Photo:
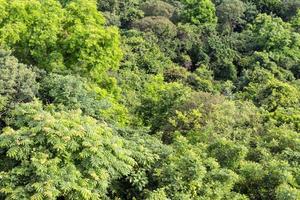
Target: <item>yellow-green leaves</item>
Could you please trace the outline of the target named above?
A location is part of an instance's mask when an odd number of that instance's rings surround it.
[[[119,47],[119,37],[118,30],[113,27],[104,27],[105,20],[97,10],[95,1],[84,1],[80,0],[72,1],[63,8],[59,2],[54,0],[48,0],[44,1],[36,0],[14,1],[5,1],[1,4],[2,14],[0,17],[0,42],[2,46],[8,49],[12,49],[14,55],[21,60],[29,64],[34,64],[41,68],[51,71],[71,70],[74,72],[96,79],[101,79],[101,74],[109,69],[116,69],[122,56],[122,53]]]
[[[104,27],[104,17],[97,11],[96,6],[92,1],[87,2],[80,0],[69,3],[65,8],[66,18],[63,24],[64,32],[62,36],[61,46],[63,50],[65,57],[68,57],[65,60],[67,67],[77,72],[91,76],[96,79],[100,79],[100,75],[108,69],[116,69],[122,56],[122,53],[119,47],[119,38],[118,29],[111,27]]]
[[[183,12],[182,14],[185,21],[194,24],[198,25],[202,25],[215,26],[215,25],[217,21],[215,5],[210,1],[212,0],[181,0],[184,6]]]
[[[13,165],[5,171],[0,171],[0,192],[5,194],[7,198],[22,198],[24,195],[29,196],[33,199],[54,199],[60,196],[66,198],[70,198],[74,197],[82,199],[99,199],[104,197],[110,181],[130,173],[135,163],[134,159],[131,156],[131,152],[126,146],[127,141],[115,134],[113,130],[104,123],[99,123],[93,118],[82,116],[80,111],[58,112],[52,109],[44,110],[40,102],[21,105],[14,110],[11,117],[17,119],[10,124],[12,128],[6,128],[0,136],[0,148],[5,150],[6,157],[1,161],[5,162],[10,159],[14,161]]]

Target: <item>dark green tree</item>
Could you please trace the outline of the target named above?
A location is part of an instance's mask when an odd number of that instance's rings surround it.
[[[9,52],[0,49],[0,105],[1,117],[7,113],[8,109],[12,108],[20,103],[32,101],[36,96],[38,91],[39,85],[37,82],[37,76],[33,69],[23,64],[19,63],[15,57],[11,56]]]

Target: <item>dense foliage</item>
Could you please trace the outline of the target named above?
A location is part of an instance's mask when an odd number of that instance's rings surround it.
[[[300,0],[0,0],[0,200],[87,200],[110,199],[184,200],[300,200]]]

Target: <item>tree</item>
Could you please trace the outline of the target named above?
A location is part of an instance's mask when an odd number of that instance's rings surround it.
[[[217,141],[209,146],[208,150],[211,156],[217,159],[221,166],[227,168],[231,169],[234,168],[238,168],[242,160],[244,160],[248,151],[246,147],[241,145],[238,145],[233,142],[229,140],[223,139],[222,138]]]
[[[156,171],[156,175],[159,181],[159,187],[164,190],[168,198],[177,200],[182,199],[215,199],[220,200],[229,196],[239,199],[246,199],[241,195],[236,194],[231,191],[235,183],[238,179],[238,177],[233,171],[226,169],[221,169],[217,162],[212,158],[207,156],[205,152],[205,146],[202,144],[190,145],[186,139],[179,136],[174,144],[174,150],[166,159]]]
[[[155,76],[146,84],[143,92],[141,98],[141,105],[137,109],[137,113],[141,118],[146,126],[150,127],[152,132],[158,131],[165,123],[171,113],[172,108],[181,103],[187,96],[189,92],[188,88],[179,83],[164,83],[161,76]]]
[[[125,68],[134,70],[139,69],[144,71],[148,74],[158,74],[163,72],[164,68],[168,68],[168,66],[172,66],[173,64],[170,58],[165,55],[161,50],[159,45],[151,40],[153,35],[148,36],[142,32],[134,30],[130,30],[124,34],[123,44],[124,56],[123,62],[121,64],[121,68]],[[152,30],[155,31],[163,31],[163,29],[169,27],[158,27],[158,30]],[[156,25],[161,26],[158,24],[153,23],[153,27],[146,27],[149,28],[156,28]],[[145,24],[141,26],[148,26]]]
[[[62,58],[57,45],[59,39],[59,35],[62,31],[62,22],[64,18],[64,14],[60,4],[58,1],[51,0],[43,1],[36,0],[30,1],[8,1],[4,0],[2,4],[6,14],[1,16],[1,22],[0,29],[1,35],[0,40],[0,44],[7,49],[12,49],[15,56],[22,62],[29,64],[38,64],[45,68],[60,68],[62,64]]]
[[[296,200],[299,196],[299,191],[291,185],[297,184],[293,175],[293,170],[289,164],[285,161],[270,158],[267,162],[263,162],[259,163],[255,162],[244,162],[240,170],[241,176],[243,176],[237,184],[236,187],[239,191],[249,194],[247,195],[252,199],[289,199]]]
[[[261,90],[256,96],[258,104],[264,106],[265,108],[266,109],[270,111],[274,111],[279,107],[287,108],[296,106],[296,107],[300,105],[300,93],[292,86],[286,83],[284,83],[277,81],[269,81]]]
[[[291,19],[297,14],[298,10],[300,7],[300,1],[296,0],[282,0],[281,9],[279,15],[280,16],[286,21],[290,20]]]
[[[281,107],[283,108],[287,108],[296,106],[297,107],[299,103],[299,92],[294,86],[284,82],[280,81],[274,77],[275,76],[268,71],[260,68],[256,68],[256,69],[246,74],[245,78],[246,78],[242,91],[240,94],[244,99],[250,99],[254,101],[256,105],[264,107],[267,110],[273,112],[277,109]]]
[[[221,137],[225,138],[229,140],[239,141],[244,144],[248,143],[252,134],[257,135],[257,130],[262,122],[261,117],[257,109],[253,103],[242,101],[244,102],[225,100],[224,95],[215,95],[203,92],[192,92],[185,100],[173,107],[170,111],[169,117],[162,127],[160,129],[163,135],[163,141],[166,143],[172,143],[174,137],[179,134],[184,136],[194,143],[198,142],[202,142],[206,144],[210,144],[216,142]]]
[[[213,26],[216,24],[217,20],[215,13],[215,7],[213,3],[209,0],[181,0],[181,3],[182,1],[184,7],[182,13],[182,17],[185,22],[191,23],[197,25],[204,25]]]
[[[117,29],[113,27],[104,27],[105,19],[96,9],[96,3],[92,0],[86,1],[80,0],[70,1],[63,9],[58,1],[52,0],[42,1],[38,0],[30,1],[7,1],[3,4],[6,11],[1,17],[0,34],[1,32],[0,41],[1,45],[8,49],[12,49],[15,56],[23,62],[36,65],[41,68],[51,71],[72,70],[73,72],[82,74],[97,79],[101,78],[101,74],[109,69],[114,69],[118,67],[122,54],[119,45],[119,35]]]
[[[116,135],[112,129],[105,123],[99,123],[95,119],[88,117],[82,115],[80,111],[67,111],[57,112],[53,106],[43,108],[42,104],[36,101],[32,103],[20,104],[12,113],[8,121],[9,127],[6,127],[0,137],[1,161],[12,164],[0,169],[0,191],[6,198],[17,199],[54,199],[58,198],[75,199],[98,199],[105,198],[109,184],[113,180],[130,173],[136,162],[132,159],[130,150],[126,148],[126,140]]]
[[[253,59],[254,63],[260,63],[261,65],[270,69],[279,67],[284,69],[291,70],[297,78],[297,73],[298,63],[300,58],[299,49],[300,45],[298,41],[299,41],[300,35],[294,31],[290,23],[285,22],[280,18],[276,17],[272,17],[265,14],[260,14],[256,19],[253,25],[250,26],[249,30],[245,31],[245,34],[250,35],[248,43],[252,43],[252,47],[248,48],[252,54],[254,56],[250,56],[250,59]]]
[[[156,166],[163,162],[165,157],[172,149],[172,147],[162,144],[159,138],[154,137],[148,134],[143,130],[134,130],[130,128],[126,127],[127,128],[118,129],[119,134],[127,140],[128,140],[127,146],[132,152],[131,157],[135,158],[136,164],[133,170],[127,176],[123,176],[121,179],[114,181],[110,191],[111,191],[110,199],[145,199],[150,196],[156,195],[157,191],[155,191],[156,187],[155,172]]]
[[[254,23],[251,27],[251,30],[254,34],[255,39],[259,49],[270,51],[283,50],[283,48],[292,44],[292,37],[290,24],[283,22],[282,19],[278,18],[274,18],[270,16],[265,14],[260,14],[256,19]]]
[[[251,0],[258,8],[259,9],[261,13],[269,13],[267,14],[274,13],[278,13],[281,8],[282,4],[282,0]]]
[[[195,70],[195,72],[190,74],[187,78],[187,81],[190,86],[195,90],[207,92],[214,92],[213,81],[213,72],[209,70],[208,69],[206,66],[203,65],[201,66]]]
[[[214,76],[216,79],[223,80],[235,80],[237,77],[237,68],[234,63],[238,56],[238,52],[231,46],[233,46],[233,42],[231,38],[226,36],[223,36],[213,35],[208,38],[208,42],[210,59],[210,65],[212,69],[214,72]]]
[[[297,0],[251,0],[257,7],[260,11],[262,13],[273,14],[277,14],[275,15],[279,16],[286,21],[287,21],[293,17],[296,13],[298,9],[300,6],[300,2]]]
[[[298,10],[298,12],[296,14],[293,18],[291,22],[292,25],[295,30],[298,31],[300,30],[300,10]]]
[[[239,0],[223,0],[221,4],[217,6],[216,11],[217,9],[217,14],[219,22],[221,25],[223,31],[224,31],[228,30],[230,34],[234,29],[235,27],[242,23],[242,18],[244,15],[245,9],[246,11],[245,6],[243,2]]]
[[[158,0],[149,0],[151,1],[147,1],[141,5],[141,7],[144,12],[145,16],[162,16],[170,19],[173,16],[175,9],[172,5],[166,2]]]
[[[23,64],[19,63],[15,57],[11,56],[9,52],[0,49],[0,95],[1,101],[0,106],[1,116],[6,113],[8,109],[12,108],[18,104],[24,102],[28,102],[33,100],[36,96],[38,92],[39,85],[37,82],[37,76],[33,69]]]
[[[39,92],[39,97],[43,100],[44,104],[53,104],[63,106],[63,110],[74,110],[78,109],[82,110],[83,114],[91,116],[97,119],[104,119],[113,123],[117,123],[122,124],[128,123],[130,117],[126,108],[118,102],[117,97],[112,98],[112,94],[108,94],[104,90],[98,87],[95,87],[85,79],[75,76],[70,75],[64,76],[56,74],[49,74],[40,82],[41,86]]]
[[[141,1],[139,0],[111,0],[105,1],[101,0],[97,0],[98,8],[99,10],[107,13],[108,15],[113,16],[119,18],[120,22],[120,27],[124,28],[125,29],[129,28],[131,23],[132,22],[143,17],[144,15],[143,11],[140,9]]]
[[[154,32],[156,36],[162,40],[163,41],[164,40],[171,39],[175,37],[177,32],[176,27],[169,19],[164,17],[158,16],[153,16],[149,17],[146,17],[133,23],[133,27],[145,32],[150,31]]]
[[[44,102],[45,104],[49,104],[64,105],[67,110],[72,110],[81,109],[84,114],[92,116],[96,118],[101,118],[100,113],[101,109],[105,109],[107,106],[104,100],[97,97],[96,93],[88,90],[88,83],[82,78],[70,75],[64,76],[56,74],[50,74],[42,80],[39,92],[40,93],[40,97]]]
[[[64,30],[68,33],[63,36],[62,47],[65,53],[64,57],[66,57],[66,65],[76,72],[78,71],[84,74],[87,73],[96,79],[100,79],[100,75],[108,69],[114,69],[118,67],[122,54],[119,45],[119,37],[117,29],[112,27],[104,28],[104,18],[96,9],[96,5],[92,2],[87,4],[83,1],[79,0],[79,1],[72,2],[66,6],[65,10],[68,14],[64,23]],[[85,15],[86,12],[90,15]]]

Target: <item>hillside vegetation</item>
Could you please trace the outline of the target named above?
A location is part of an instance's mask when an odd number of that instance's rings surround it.
[[[190,200],[300,200],[300,0],[295,0],[0,0],[0,200]]]

